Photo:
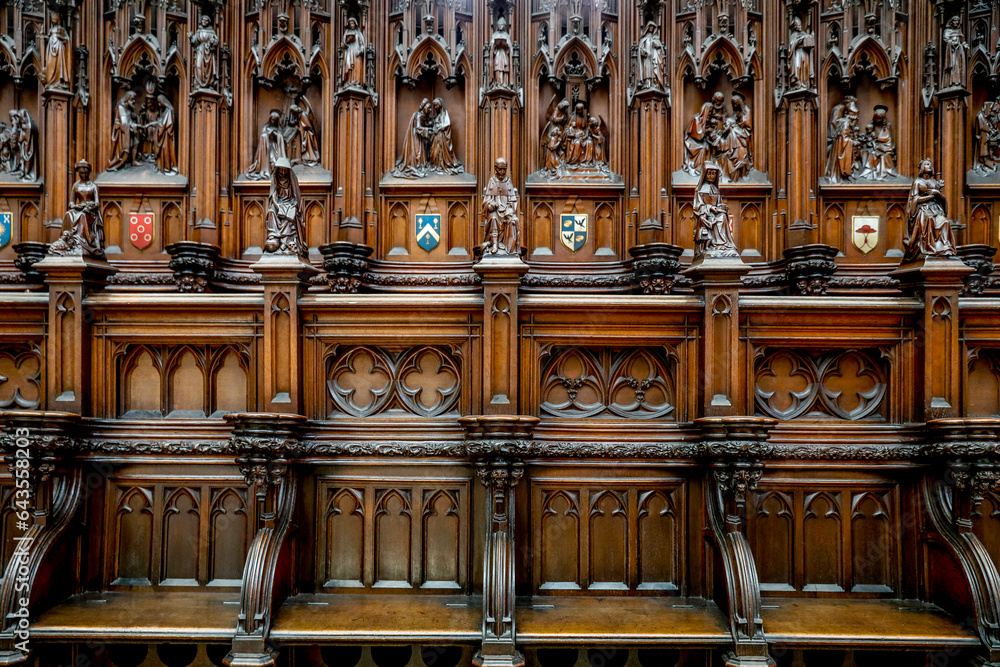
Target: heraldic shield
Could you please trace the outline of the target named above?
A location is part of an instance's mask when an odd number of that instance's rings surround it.
[[[853,216],[852,223],[853,230],[852,239],[854,246],[859,249],[862,253],[867,254],[877,247],[879,239],[880,218],[877,216]]]
[[[150,245],[154,237],[154,215],[150,213],[129,213],[129,239],[133,246],[142,251]]]
[[[562,244],[572,252],[576,252],[586,244],[588,233],[588,216],[585,214],[563,214],[561,217],[561,223],[560,236]]]
[[[418,245],[426,251],[430,252],[440,243],[440,214],[418,214],[416,217],[416,240]]]
[[[10,242],[12,234],[12,213],[8,212],[0,212],[0,248],[5,247]]]

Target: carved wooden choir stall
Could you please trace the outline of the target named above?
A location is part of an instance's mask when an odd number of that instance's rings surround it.
[[[992,261],[1000,240],[1000,0],[0,0],[0,448],[7,464],[0,478],[0,665],[131,667],[719,667],[1000,666],[1000,281]]]

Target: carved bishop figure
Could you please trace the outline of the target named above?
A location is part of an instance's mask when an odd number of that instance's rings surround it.
[[[508,163],[503,157],[495,159],[494,172],[483,191],[483,213],[486,224],[486,238],[482,246],[484,255],[520,255],[520,223],[517,215],[518,193],[508,174]]]

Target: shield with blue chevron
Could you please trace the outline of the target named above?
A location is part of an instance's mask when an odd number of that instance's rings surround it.
[[[440,222],[441,216],[438,214],[418,214],[416,217],[416,236],[417,244],[426,251],[430,252],[440,243]]]
[[[4,247],[10,242],[12,235],[12,213],[8,212],[0,212],[0,248]]]
[[[560,236],[562,244],[572,252],[576,252],[586,244],[588,232],[588,216],[585,214],[562,214],[561,219],[561,223]]]

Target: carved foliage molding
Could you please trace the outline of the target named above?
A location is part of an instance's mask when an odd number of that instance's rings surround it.
[[[879,350],[849,350],[818,354],[810,351],[780,349],[764,352],[757,360],[754,379],[754,391],[756,407],[759,412],[778,419],[787,420],[805,417],[831,417],[853,421],[869,418],[886,418],[886,399],[888,387],[888,365]]]
[[[363,417],[381,413],[406,412],[425,417],[437,417],[455,411],[461,394],[461,349],[456,347],[425,346],[396,350],[366,346],[340,347],[333,345],[327,352],[327,387],[330,400],[330,416],[345,415]]]
[[[891,593],[898,590],[899,577],[898,540],[901,531],[896,492],[893,488],[841,488],[812,485],[808,488],[762,486],[748,510],[748,538],[755,553],[768,552],[768,558],[757,560],[762,592],[800,591],[826,593],[846,592],[861,593]]]
[[[106,522],[105,581],[108,586],[226,586],[239,587],[248,546],[252,537],[252,505],[248,505],[248,492],[242,483],[230,485],[175,481],[166,483],[124,478],[110,480],[107,491]]]
[[[533,486],[534,581],[536,589],[565,591],[586,590],[677,591],[681,587],[684,569],[684,522],[686,499],[684,486],[679,483],[652,487],[628,485],[571,487],[564,485],[537,484]]]
[[[543,415],[572,418],[595,417],[641,419],[673,419],[676,402],[674,371],[677,353],[671,348],[632,348],[624,349],[571,347],[548,350],[548,360],[543,362],[540,407]]]
[[[469,501],[470,486],[467,480],[430,484],[360,480],[327,479],[320,482],[317,535],[317,582],[328,588],[378,588],[465,589],[468,583]]]

